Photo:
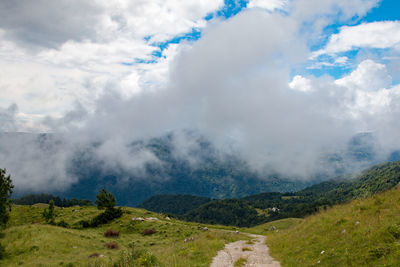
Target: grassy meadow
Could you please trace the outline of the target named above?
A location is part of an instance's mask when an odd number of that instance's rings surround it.
[[[346,204],[335,206],[319,213],[300,220],[287,219],[252,228],[255,232],[267,234],[271,255],[281,262],[282,266],[399,266],[400,262],[400,190],[397,188],[378,194],[366,199],[356,200]],[[276,226],[278,231],[270,231],[266,230],[272,225]]]
[[[67,228],[45,224],[42,213],[47,204],[39,204],[30,206],[13,206],[8,226],[0,240],[6,251],[5,258],[0,262],[0,266],[137,266],[128,264],[130,257],[137,259],[136,264],[143,266],[209,266],[212,259],[226,243],[249,238],[245,235],[233,233],[234,228],[221,226],[208,226],[208,231],[198,229],[199,224],[179,221],[174,219],[168,220],[162,215],[140,209],[128,208],[123,208],[124,213],[122,217],[109,224],[94,228],[77,229]],[[63,220],[71,227],[76,227],[79,220],[92,218],[101,212],[95,207],[76,207],[67,208],[56,208],[57,215],[56,223]],[[120,232],[119,237],[105,237],[104,234],[107,229],[112,229]],[[153,221],[135,221],[131,219],[139,217],[147,218],[154,217],[160,219]],[[111,242],[116,242],[119,249],[109,249],[104,245]],[[154,229],[156,233],[149,235],[143,235],[144,229]],[[187,242],[183,241],[190,238],[194,239]],[[88,257],[95,254],[95,257]]]

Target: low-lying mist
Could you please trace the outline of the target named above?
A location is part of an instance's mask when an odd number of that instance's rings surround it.
[[[72,164],[80,165],[77,154],[84,155],[88,152],[97,164],[101,163],[103,173],[113,174],[140,173],[134,176],[146,180],[147,163],[162,168],[164,161],[161,154],[140,143],[170,135],[169,145],[174,157],[186,160],[192,166],[200,165],[204,158],[202,145],[211,146],[214,157],[222,160],[234,156],[243,164],[261,177],[272,174],[303,181],[357,171],[372,164],[388,160],[394,152],[400,150],[399,134],[400,130],[400,86],[394,86],[385,65],[369,60],[361,60],[354,71],[337,80],[329,76],[313,77],[293,76],[293,68],[306,62],[310,53],[306,39],[312,35],[302,32],[303,18],[277,13],[249,10],[228,20],[213,23],[205,29],[202,38],[189,48],[183,49],[172,63],[170,78],[167,84],[157,90],[144,90],[129,98],[116,94],[114,90],[104,94],[96,103],[94,111],[80,105],[61,119],[48,117],[41,122],[50,129],[51,134],[37,135],[7,133],[0,136],[0,167],[6,167],[11,175],[18,190],[61,190],[79,182],[70,170]],[[1,111],[0,118],[7,118],[7,127],[2,127],[3,131],[12,131],[15,107]],[[85,163],[81,168],[91,167],[92,158],[86,158]],[[118,177],[118,182],[122,182],[133,177]]]

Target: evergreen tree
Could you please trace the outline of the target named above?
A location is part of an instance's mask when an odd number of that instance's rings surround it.
[[[42,214],[45,219],[47,223],[54,224],[56,223],[54,221],[56,216],[54,208],[54,202],[55,201],[51,200],[49,202],[49,208],[44,210]]]
[[[11,179],[10,175],[6,176],[6,169],[1,169],[0,167],[0,229],[4,227],[9,219],[9,212],[11,209],[11,200],[10,198],[13,191],[14,186]]]
[[[105,189],[102,189],[96,197],[97,197],[96,201],[95,202],[97,205],[98,209],[113,209],[116,203],[116,200],[112,193],[107,192]]]
[[[9,219],[9,212],[11,209],[11,200],[10,198],[13,191],[14,190],[12,190],[14,186],[11,179],[10,175],[6,176],[6,169],[1,169],[0,167],[0,230],[5,227],[6,224]],[[0,243],[0,259],[2,259],[5,251],[2,245]]]

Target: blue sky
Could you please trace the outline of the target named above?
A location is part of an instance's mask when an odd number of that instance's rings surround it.
[[[311,51],[319,49],[326,45],[331,35],[339,32],[340,28],[345,25],[354,26],[359,24],[379,21],[398,20],[400,19],[400,2],[395,0],[382,0],[377,6],[373,8],[364,16],[357,16],[344,22],[339,23],[337,21],[326,26],[321,36],[326,36],[319,42],[310,46]],[[339,66],[325,66],[318,68],[314,68],[310,69],[308,63],[301,66],[297,66],[292,71],[293,76],[296,74],[313,75],[318,77],[324,75],[329,75],[337,79],[351,72],[356,67],[352,64],[350,64]],[[218,19],[223,20],[227,20],[245,10],[249,2],[245,0],[224,0],[224,5],[217,11],[207,14],[204,18],[207,20]],[[158,43],[153,43],[152,45],[159,48],[159,50],[154,52],[153,56],[157,58],[162,57],[163,50],[167,48],[169,44],[178,44],[181,42],[195,42],[202,37],[202,28],[193,28],[192,31],[182,34],[164,42]],[[353,50],[342,53],[342,56],[348,57],[349,61],[354,61],[358,54],[358,49]],[[157,63],[157,59],[145,60],[138,59],[135,63]],[[375,53],[380,57],[382,53],[379,48],[372,52]],[[327,60],[332,62],[333,58],[324,58]],[[398,78],[393,81],[398,83]],[[286,12],[282,10],[276,12]]]

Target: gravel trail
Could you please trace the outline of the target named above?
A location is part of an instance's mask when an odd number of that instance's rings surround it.
[[[209,267],[233,267],[236,261],[242,258],[247,260],[244,266],[263,267],[280,267],[280,263],[274,260],[269,254],[269,249],[265,243],[267,237],[259,235],[253,235],[249,235],[252,239],[253,244],[249,244],[248,241],[239,241],[227,244],[223,250],[219,251],[216,257],[214,257],[213,261]]]

